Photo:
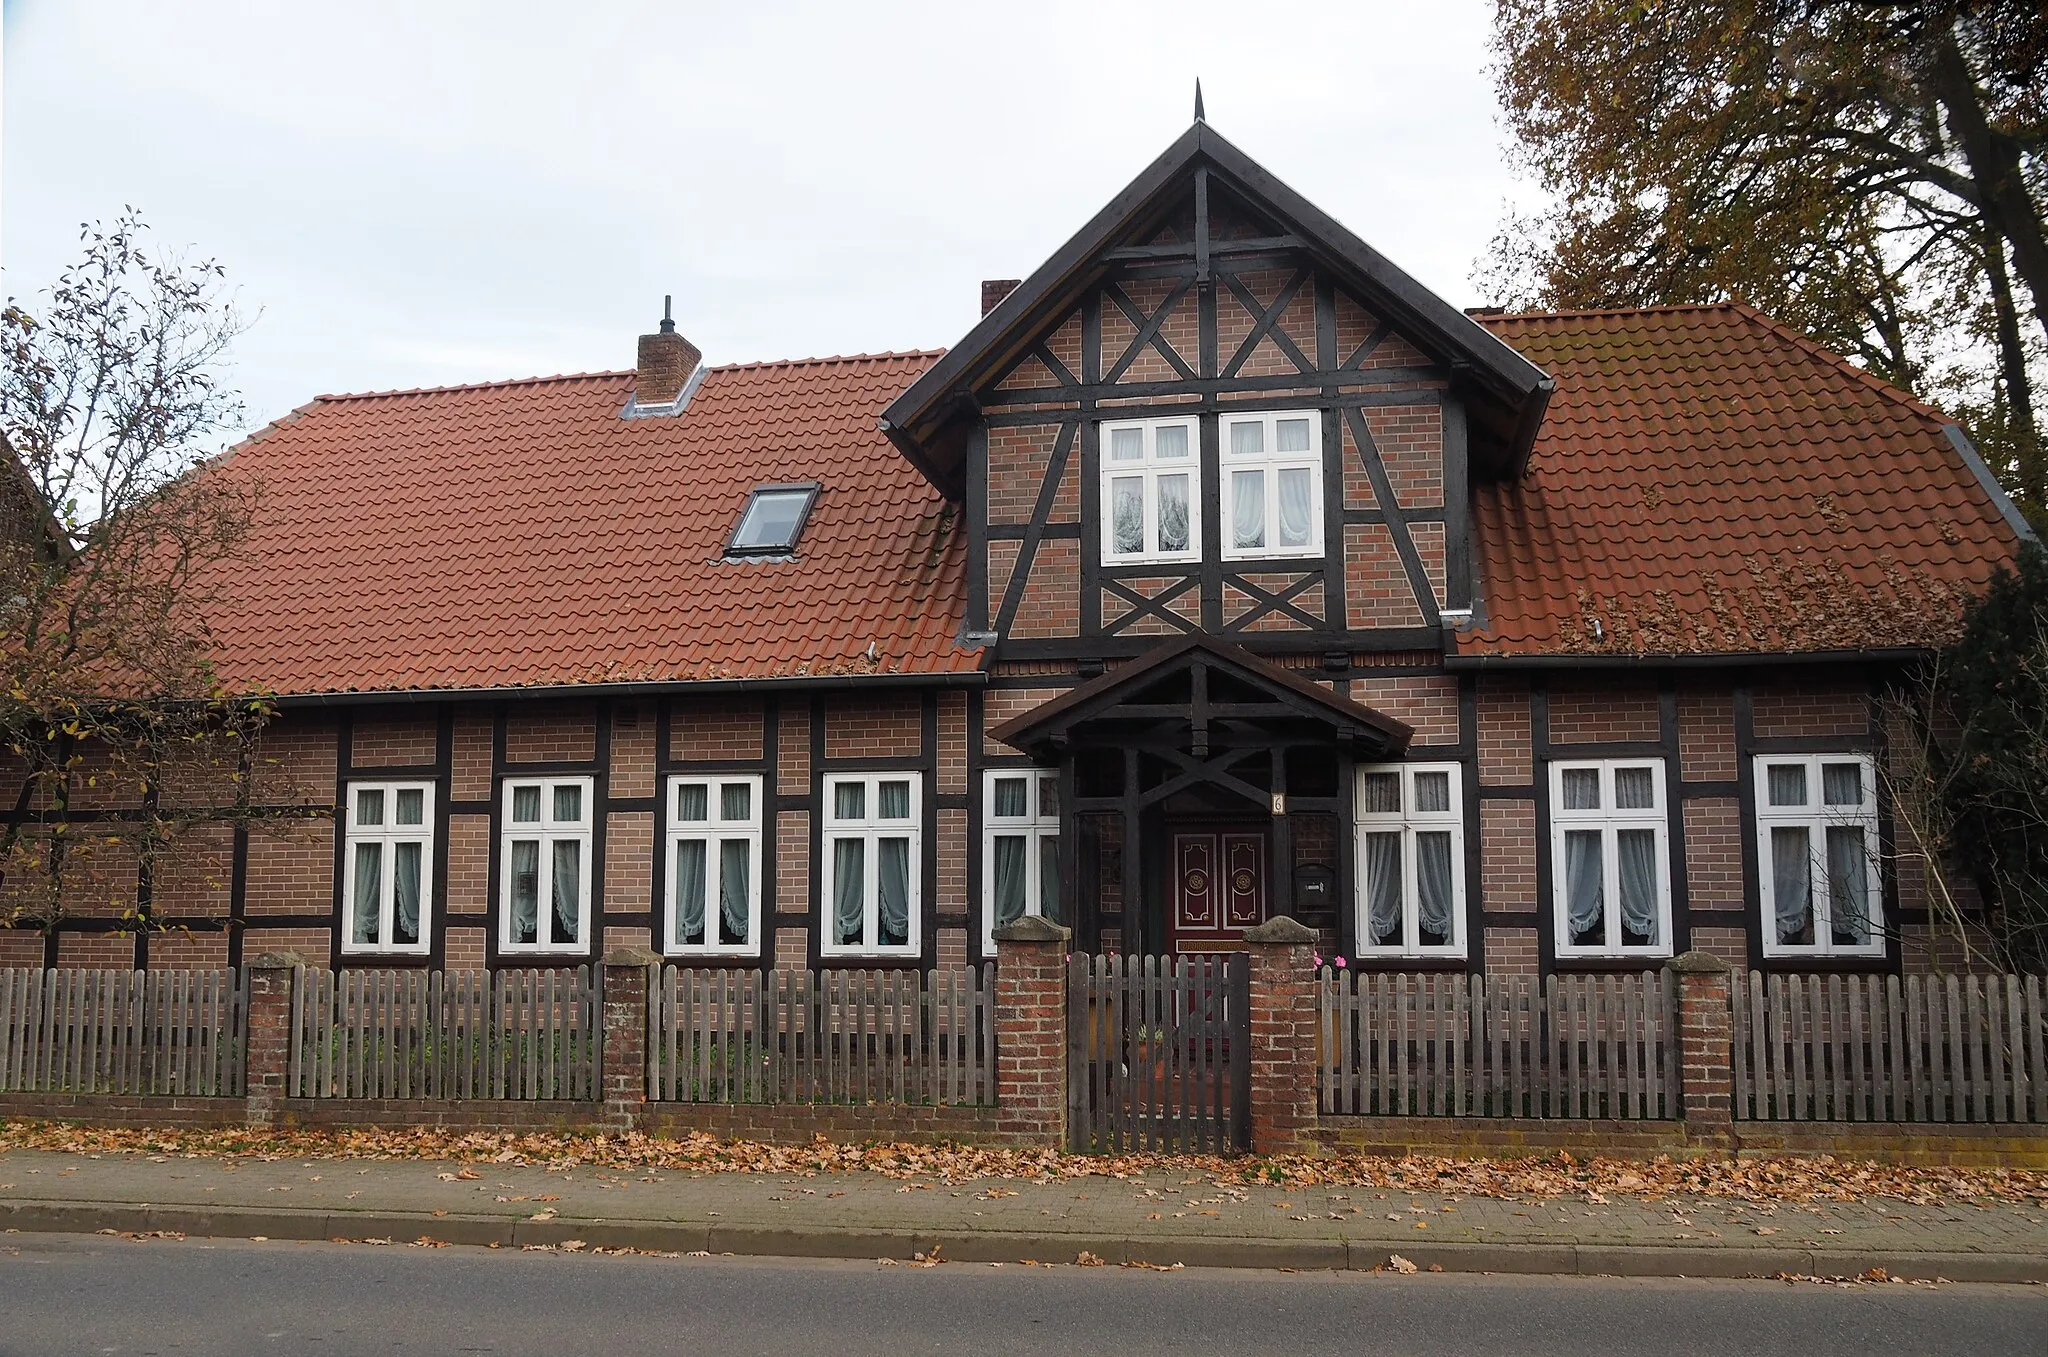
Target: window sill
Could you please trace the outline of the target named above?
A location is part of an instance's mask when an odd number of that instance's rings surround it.
[[[1553,969],[1560,972],[1581,971],[1588,973],[1636,972],[1647,969],[1661,969],[1674,955],[1667,951],[1654,954],[1584,954],[1558,955],[1553,958]]]
[[[1320,559],[1326,555],[1324,547],[1318,546],[1271,551],[1247,552],[1224,551],[1220,558],[1227,563],[1256,563],[1276,561],[1295,561]]]
[[[1105,554],[1101,559],[1101,565],[1105,567],[1150,566],[1199,566],[1202,562],[1199,554],[1167,556],[1111,556]]]
[[[1470,962],[1467,956],[1438,953],[1412,956],[1387,953],[1364,953],[1351,956],[1346,969],[1379,972],[1467,972],[1470,968]]]
[[[1761,969],[1777,971],[1823,970],[1843,972],[1890,972],[1896,969],[1889,957],[1882,953],[1766,953],[1761,957]]]

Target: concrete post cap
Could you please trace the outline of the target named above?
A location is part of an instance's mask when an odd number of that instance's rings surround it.
[[[631,968],[642,968],[659,964],[663,961],[661,955],[647,947],[624,946],[612,949],[603,955],[603,964],[608,967]]]
[[[1243,936],[1247,943],[1257,945],[1304,945],[1316,943],[1318,935],[1298,920],[1287,916],[1277,916],[1246,931]]]
[[[252,970],[288,970],[311,964],[306,957],[296,951],[274,951],[262,953],[252,959],[245,962],[245,968]]]
[[[993,931],[993,940],[998,943],[1033,943],[1068,942],[1072,936],[1071,929],[1040,916],[1026,915]]]
[[[1666,968],[1679,975],[1712,975],[1729,973],[1733,967],[1726,960],[1714,954],[1699,950],[1692,950],[1675,956],[1666,962]]]

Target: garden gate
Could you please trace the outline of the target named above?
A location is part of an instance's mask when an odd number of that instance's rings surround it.
[[[1069,1126],[1074,1149],[1084,1152],[1153,1151],[1227,1153],[1249,1147],[1249,965],[1245,952],[1162,957],[1075,956],[1069,966]]]

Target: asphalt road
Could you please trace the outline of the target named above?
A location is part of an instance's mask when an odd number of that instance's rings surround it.
[[[1811,1284],[1432,1275],[1125,1270],[949,1264],[932,1268],[725,1258],[671,1258],[347,1245],[0,1235],[0,1357],[88,1354],[492,1353],[563,1357],[584,1353],[822,1353],[837,1357],[920,1353],[1313,1354],[1771,1354],[1819,1357],[1957,1353],[2048,1354],[2048,1288],[1975,1286],[1820,1287]]]

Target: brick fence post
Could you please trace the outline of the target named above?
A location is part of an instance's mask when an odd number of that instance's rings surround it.
[[[1293,918],[1278,916],[1245,932],[1249,949],[1250,1107],[1251,1149],[1261,1155],[1302,1152],[1308,1148],[1317,1123],[1316,1041],[1319,1014],[1314,966],[1315,933]]]
[[[1068,1057],[1067,960],[1071,930],[1038,916],[1025,916],[994,931],[997,948],[996,995],[996,1074],[998,1131],[1007,1139],[1031,1145],[1065,1149],[1067,1138]]]
[[[291,952],[270,952],[246,962],[249,998],[245,1021],[244,1071],[245,1079],[245,1123],[251,1126],[272,1126],[279,1118],[279,1103],[286,1095],[292,1043],[291,1012],[295,970],[307,963],[301,955]]]
[[[647,1097],[648,1077],[647,1065],[650,995],[662,958],[648,948],[624,947],[607,952],[602,963],[602,1016],[600,1096],[603,1104],[602,1115],[607,1124],[625,1131],[634,1128]]]
[[[1678,977],[1677,1024],[1680,1052],[1683,1119],[1688,1141],[1704,1147],[1732,1147],[1733,1074],[1730,964],[1718,956],[1694,949],[1669,960],[1666,967]]]

